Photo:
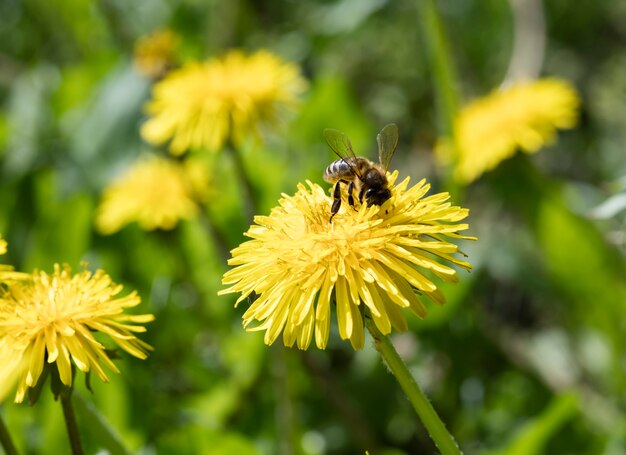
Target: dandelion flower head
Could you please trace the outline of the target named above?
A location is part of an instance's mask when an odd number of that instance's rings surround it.
[[[52,367],[56,366],[60,380],[69,387],[72,383],[72,364],[84,372],[94,371],[102,381],[109,381],[102,365],[119,374],[99,338],[108,337],[122,349],[137,358],[144,359],[152,348],[136,337],[135,333],[146,332],[142,324],[154,320],[151,314],[136,315],[126,314],[125,310],[141,303],[135,291],[124,297],[117,297],[123,287],[114,283],[102,269],[92,273],[86,270],[73,275],[68,266],[61,267],[57,263],[52,274],[36,270],[28,281],[21,281],[10,285],[0,297],[0,400],[18,383],[15,402],[22,402],[29,389],[35,387],[47,363]]]
[[[141,130],[142,137],[151,144],[159,145],[170,141],[170,152],[174,155],[180,155],[191,149],[219,150],[229,138],[236,142],[251,134],[257,134],[260,123],[272,123],[277,120],[281,109],[293,107],[299,94],[305,89],[307,83],[300,76],[298,66],[284,61],[267,51],[261,51],[248,55],[238,51],[231,51],[221,58],[214,58],[202,63],[194,62],[170,73],[153,87],[153,98],[146,107],[150,117]]]
[[[532,153],[555,140],[557,129],[572,129],[577,122],[580,101],[574,88],[568,82],[558,79],[549,78],[534,81],[517,83],[501,89],[471,103],[461,110],[455,122],[456,148],[456,161],[455,178],[462,183],[470,183],[485,172],[494,168],[502,161],[514,155],[518,148],[527,153]],[[455,149],[449,142],[441,141],[437,147],[437,155],[443,163],[454,161]]]
[[[235,267],[224,274],[223,284],[231,286],[219,293],[241,293],[237,304],[253,295],[257,297],[244,314],[244,326],[249,330],[265,330],[265,343],[272,344],[282,332],[284,345],[307,349],[314,335],[317,348],[324,349],[328,342],[331,323],[331,307],[335,307],[340,338],[349,339],[355,350],[364,346],[364,306],[382,334],[406,330],[407,324],[401,309],[407,308],[421,318],[426,316],[425,299],[441,304],[445,301],[434,279],[453,282],[458,280],[453,264],[466,269],[472,268],[470,264],[454,256],[460,250],[447,239],[469,238],[457,233],[468,228],[467,224],[457,223],[468,215],[468,210],[449,204],[447,192],[424,197],[430,186],[423,180],[410,188],[408,178],[395,187],[398,172],[388,175],[392,197],[381,206],[361,204],[356,211],[344,200],[340,210],[331,223],[329,219],[332,200],[319,185],[307,182],[308,187],[300,184],[295,196],[284,195],[269,216],[258,216],[246,235],[252,238],[233,250],[229,264]]]
[[[137,40],[134,50],[134,67],[141,73],[150,78],[157,78],[163,75],[174,63],[178,41],[177,37],[172,30],[167,29],[156,31]]]
[[[127,172],[105,189],[96,218],[96,227],[102,234],[112,234],[127,224],[136,221],[143,230],[173,229],[180,219],[191,219],[198,214],[198,202],[204,199],[208,190],[208,173],[199,162],[191,161],[181,164],[173,160],[157,157],[152,157],[139,160]],[[202,173],[205,178],[199,178],[197,173]]]

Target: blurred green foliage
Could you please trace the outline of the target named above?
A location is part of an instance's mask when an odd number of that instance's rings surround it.
[[[25,271],[65,262],[77,268],[82,260],[104,269],[117,281],[139,292],[144,302],[138,311],[157,315],[143,338],[156,348],[147,360],[117,359],[122,373],[107,384],[92,380],[93,395],[78,381],[78,413],[87,453],[275,454],[434,453],[432,443],[371,346],[356,353],[333,332],[327,350],[302,352],[263,345],[261,334],[243,332],[240,318],[248,302],[233,308],[233,299],[216,297],[225,266],[224,253],[241,242],[248,225],[231,155],[223,153],[206,158],[212,169],[214,193],[207,203],[207,218],[183,222],[172,231],[143,232],[134,224],[107,238],[94,231],[93,219],[102,189],[149,147],[138,136],[151,83],[132,68],[133,45],[140,36],[168,27],[180,36],[179,60],[204,59],[234,47],[252,50],[267,48],[301,65],[312,86],[292,121],[241,151],[262,215],[269,212],[282,192],[292,193],[297,183],[309,179],[322,183],[322,170],[334,158],[322,142],[323,128],[345,130],[359,154],[374,156],[375,134],[386,122],[398,123],[402,142],[392,165],[416,181],[427,176],[436,191],[446,190],[446,172],[436,166],[431,150],[438,134],[435,94],[416,2],[373,0],[280,1],[154,0],[150,2],[3,0],[0,6],[0,231],[10,246],[2,261]],[[626,189],[626,89],[626,9],[622,1],[577,2],[555,0],[545,3],[547,49],[542,73],[570,79],[582,94],[583,112],[579,128],[561,135],[559,142],[531,157],[517,155],[452,198],[471,209],[470,231],[480,242],[461,246],[476,269],[455,286],[446,286],[447,306],[431,309],[427,320],[410,319],[411,330],[393,340],[465,453],[532,454],[547,453],[626,454],[626,338],[625,211],[619,207],[603,217],[593,217],[594,208]],[[457,2],[436,1],[456,72],[461,104],[498,86],[504,77],[512,48],[512,12],[507,1]],[[0,410],[21,453],[64,453],[69,449],[59,407],[46,392],[35,408],[5,402]],[[216,232],[209,236],[207,220]]]

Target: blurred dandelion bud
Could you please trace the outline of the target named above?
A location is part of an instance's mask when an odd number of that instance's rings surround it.
[[[266,344],[272,344],[282,332],[284,345],[307,349],[314,335],[317,348],[324,349],[328,342],[331,323],[331,308],[335,306],[340,338],[349,340],[355,350],[364,346],[364,306],[382,334],[406,330],[407,325],[402,309],[408,309],[422,319],[427,315],[424,299],[443,305],[445,298],[437,288],[436,279],[451,282],[459,280],[453,265],[469,270],[469,263],[454,256],[460,249],[448,239],[474,239],[458,233],[469,226],[459,222],[468,216],[468,209],[450,205],[447,192],[424,197],[430,187],[424,180],[409,188],[409,177],[395,185],[398,175],[396,171],[387,175],[391,197],[380,206],[357,202],[353,209],[346,199],[331,223],[330,218],[333,199],[318,185],[307,181],[307,186],[300,184],[294,196],[285,195],[268,216],[258,216],[246,235],[252,238],[233,250],[229,264],[235,267],[224,274],[223,284],[231,286],[219,293],[240,293],[237,304],[254,293],[257,297],[244,314],[244,326],[251,331],[264,330]]]
[[[486,172],[493,169],[502,161],[514,155],[518,148],[527,153],[533,153],[555,140],[557,129],[572,129],[577,123],[580,100],[574,88],[566,81],[551,78],[524,82],[518,82],[504,88],[499,89],[484,97],[470,103],[459,112],[455,121],[455,144],[450,138],[441,139],[436,148],[436,154],[443,165],[454,165],[454,177],[458,182],[466,184],[472,182]]]
[[[199,211],[198,203],[206,199],[209,189],[209,170],[197,160],[188,160],[182,164],[176,161],[155,156],[153,157],[140,159],[124,174],[109,186],[105,188],[95,221],[98,231],[104,234],[112,234],[131,222],[137,222],[143,230],[165,229],[173,229],[181,219],[193,219]]]
[[[176,51],[178,47],[178,37],[172,30],[166,29],[156,31],[149,35],[139,38],[135,44],[133,58],[134,67],[140,73],[151,79],[158,79],[164,76],[167,72],[175,66],[176,55]]]
[[[261,51],[248,55],[238,51],[232,51],[221,57],[201,62],[192,62],[170,73],[153,87],[152,100],[145,106],[149,118],[141,129],[142,137],[152,145],[161,145],[168,142],[171,155],[181,155],[192,149],[218,150],[229,141],[237,143],[249,136],[258,136],[261,124],[275,124],[283,111],[296,106],[298,96],[303,92],[307,85],[297,65],[285,62],[268,51]]]
[[[52,274],[37,270],[26,280],[12,283],[4,288],[0,296],[0,401],[17,385],[16,402],[22,402],[27,394],[35,388],[34,396],[29,396],[31,401],[35,400],[47,373],[55,374],[65,386],[72,387],[74,367],[84,372],[94,372],[101,380],[108,382],[108,377],[103,368],[104,364],[113,372],[120,373],[101,340],[108,337],[120,348],[137,358],[144,359],[152,348],[134,335],[145,331],[143,324],[155,319],[149,314],[136,315],[124,313],[126,309],[137,306],[140,302],[140,298],[135,291],[124,297],[117,297],[123,286],[115,284],[103,270],[92,272],[85,270],[73,275],[69,266],[56,264]]]

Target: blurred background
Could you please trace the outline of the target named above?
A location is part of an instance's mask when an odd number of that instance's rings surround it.
[[[146,231],[133,222],[111,235],[102,235],[93,224],[104,189],[145,153],[168,155],[141,140],[140,130],[155,79],[137,65],[139,40],[161,30],[169,30],[176,43],[168,64],[174,67],[219,56],[234,48],[250,52],[266,49],[299,66],[309,85],[296,111],[240,150],[260,214],[267,214],[283,192],[293,194],[297,183],[309,179],[323,185],[322,171],[335,158],[323,142],[323,128],[335,128],[348,134],[358,154],[375,159],[375,134],[388,122],[399,124],[400,144],[391,166],[415,182],[427,177],[435,191],[451,191],[453,203],[470,208],[469,232],[480,240],[461,244],[475,270],[460,273],[460,284],[442,287],[449,303],[431,308],[425,321],[409,316],[410,329],[392,340],[466,454],[626,454],[626,272],[625,261],[626,223],[626,2],[614,0],[589,2],[510,0],[467,1],[305,0],[158,0],[129,2],[118,0],[0,0],[0,231],[10,247],[2,261],[24,271],[51,270],[55,262],[104,269],[127,290],[137,289],[144,302],[136,311],[156,314],[142,338],[156,348],[145,362],[122,354],[116,361],[122,372],[106,384],[92,379],[92,395],[77,377],[77,410],[87,453],[268,454],[429,454],[437,450],[370,343],[357,353],[333,331],[326,351],[265,347],[260,333],[245,333],[240,324],[247,300],[234,309],[234,296],[217,297],[226,265],[225,252],[242,242],[250,222],[232,154],[204,153],[209,191],[203,203],[206,216],[179,221],[173,229]],[[496,89],[514,74],[560,77],[574,86],[582,100],[578,124],[534,155],[518,153],[468,185],[454,183],[432,150],[447,131],[436,80],[442,54],[448,58],[458,108]],[[63,453],[69,450],[59,405],[46,393],[34,407],[4,402],[0,409],[21,453]],[[447,53],[433,52],[431,25],[438,29]],[[441,22],[427,17],[435,10]]]

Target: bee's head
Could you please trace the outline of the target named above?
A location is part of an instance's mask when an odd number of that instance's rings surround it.
[[[391,192],[385,185],[380,187],[368,188],[365,193],[365,199],[369,205],[381,205],[391,197]]]
[[[384,173],[376,168],[372,168],[366,172],[362,180],[365,189],[364,197],[369,205],[381,205],[392,196],[388,186],[388,182]]]

